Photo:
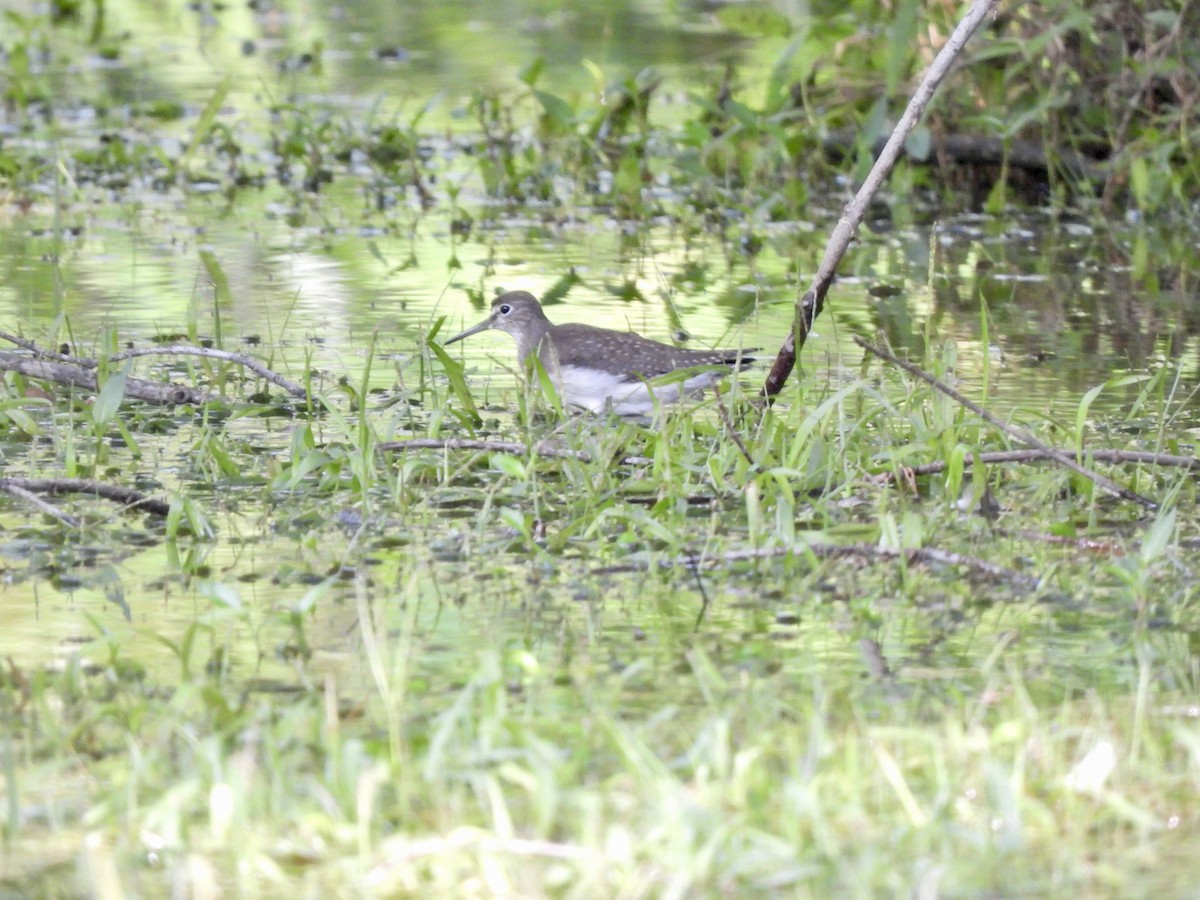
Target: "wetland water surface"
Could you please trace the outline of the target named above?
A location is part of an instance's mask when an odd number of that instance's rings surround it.
[[[941,212],[929,199],[890,198],[861,234],[778,410],[801,435],[804,410],[833,406],[816,449],[780,452],[776,475],[760,480],[721,468],[725,413],[708,397],[659,428],[583,417],[555,435],[613,467],[446,450],[394,455],[378,467],[371,441],[433,436],[536,440],[556,432],[545,412],[529,417],[510,338],[494,332],[450,348],[480,415],[476,421],[425,337],[440,324],[441,338],[481,319],[497,291],[521,288],[546,298],[548,315],[704,346],[779,348],[846,196],[836,185],[807,185],[808,201],[783,215],[774,199],[723,209],[719,190],[703,197],[651,156],[631,185],[618,157],[591,179],[547,152],[560,108],[520,80],[533,58],[545,60],[538,86],[581,95],[654,66],[664,80],[664,118],[682,118],[683,92],[736,61],[752,81],[771,56],[688,4],[580,5],[568,12],[510,17],[488,5],[348,4],[326,18],[287,13],[139,14],[113,61],[85,47],[42,60],[36,73],[54,93],[50,126],[7,114],[2,137],[45,162],[32,202],[0,206],[0,330],[87,356],[184,339],[246,352],[318,390],[330,409],[321,413],[195,360],[138,363],[135,375],[204,381],[227,396],[211,409],[123,406],[123,430],[102,418],[85,392],[8,381],[0,437],[4,475],[85,475],[165,494],[197,511],[190,533],[85,500],[65,501],[87,524],[69,530],[0,494],[0,656],[21,667],[122,657],[170,681],[189,655],[254,686],[306,690],[330,677],[351,694],[368,684],[372,628],[400,637],[429,715],[495,651],[510,691],[549,671],[568,716],[581,681],[612,691],[632,715],[673,704],[701,710],[708,695],[672,686],[713,665],[729,680],[777,677],[792,688],[815,681],[886,718],[890,697],[862,683],[863,673],[898,672],[906,690],[946,697],[987,680],[995,653],[1040,671],[1032,695],[1058,696],[1051,683],[1117,691],[1136,674],[1126,605],[1089,606],[1083,592],[1028,608],[1013,590],[932,574],[918,605],[905,603],[911,573],[816,566],[816,559],[732,560],[712,574],[662,557],[784,545],[805,535],[908,547],[947,536],[1009,565],[1051,568],[1018,543],[1027,516],[1051,508],[1061,537],[1087,528],[1127,537],[1132,516],[1106,507],[1072,508],[1065,485],[1013,489],[999,475],[1000,528],[952,511],[938,484],[926,488],[943,519],[927,525],[889,487],[844,490],[841,441],[876,441],[875,470],[922,463],[929,448],[976,428],[938,398],[903,399],[904,383],[863,367],[853,337],[883,338],[901,355],[931,365],[951,359],[955,385],[999,413],[1069,442],[1074,428],[1132,435],[1159,404],[1169,410],[1177,451],[1195,437],[1200,311],[1187,262],[1173,265],[1179,240],[1118,224],[1025,210],[994,216]],[[1153,649],[1185,674],[1195,633],[1162,611]],[[518,153],[493,167],[489,103],[512,103]],[[497,197],[496,182],[517,166],[522,196]],[[746,394],[762,386],[762,365],[739,377]],[[215,96],[207,133],[203,150],[190,143]],[[113,34],[125,6],[106,3]],[[170,159],[183,157],[182,176],[166,180]],[[644,451],[651,464],[619,463]]]

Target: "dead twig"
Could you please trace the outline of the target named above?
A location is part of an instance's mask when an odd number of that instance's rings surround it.
[[[0,477],[0,489],[21,497],[18,491],[34,494],[54,494],[79,493],[92,495],[134,509],[165,517],[169,512],[170,506],[168,502],[150,496],[140,491],[122,486],[109,484],[89,479],[65,478],[44,479],[20,477]]]
[[[1069,455],[1044,443],[1029,432],[1006,423],[984,408],[914,364],[900,359],[891,353],[855,336],[854,341],[862,348],[882,359],[905,370],[961,404],[978,416],[1016,440],[1032,447],[1045,454],[1050,459],[1090,480],[1104,490],[1117,497],[1138,503],[1148,509],[1157,509],[1157,503],[1084,466]]]
[[[0,489],[9,494],[21,500],[44,514],[53,518],[70,528],[76,528],[80,527],[80,521],[75,517],[68,514],[37,496],[35,493],[17,484],[0,482]]]
[[[1083,455],[1095,461],[1116,464],[1134,463],[1170,467],[1181,467],[1200,470],[1200,458],[1157,453],[1153,452],[1102,448],[1082,450]],[[992,451],[977,454],[982,464],[1020,463],[1032,463],[1053,459],[1052,455],[1040,449]],[[899,475],[908,477],[939,474],[945,470],[948,464],[944,461],[936,461],[911,467],[905,466],[902,472],[880,472],[872,479],[885,483],[896,479]],[[974,463],[974,455],[963,458],[964,468],[971,468]]]
[[[162,347],[137,348],[120,352],[107,357],[111,363],[131,358],[158,355],[172,356],[187,355],[234,363],[251,371],[295,397],[306,399],[308,394],[304,387],[267,367],[262,363],[244,353],[190,345],[171,345]]]
[[[1000,0],[973,0],[970,8],[931,64],[867,177],[852,201],[847,205],[827,243],[823,258],[809,288],[798,303],[794,328],[779,351],[761,392],[769,401],[781,391],[795,365],[797,354],[804,344],[814,321],[823,309],[825,298],[838,266],[865,215],[870,202],[902,153],[905,141],[918,122],[937,88],[948,73],[967,42],[987,17],[994,14]]]

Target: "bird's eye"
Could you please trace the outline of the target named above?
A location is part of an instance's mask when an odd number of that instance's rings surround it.
[[[504,304],[499,307],[499,311],[501,315],[507,315],[511,313],[512,308],[509,304]]]

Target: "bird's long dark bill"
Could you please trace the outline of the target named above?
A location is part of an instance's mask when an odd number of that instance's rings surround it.
[[[482,331],[487,330],[492,327],[492,320],[490,318],[454,336],[443,342],[443,346],[445,346],[459,341]]]

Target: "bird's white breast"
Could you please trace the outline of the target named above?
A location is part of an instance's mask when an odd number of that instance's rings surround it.
[[[673,404],[684,396],[696,393],[713,384],[725,373],[718,371],[701,372],[685,380],[656,385],[642,381],[629,380],[626,376],[601,370],[570,365],[552,373],[552,379],[564,405],[586,409],[599,414],[610,408],[615,413],[622,416],[647,415],[654,411],[656,398],[660,405]]]

